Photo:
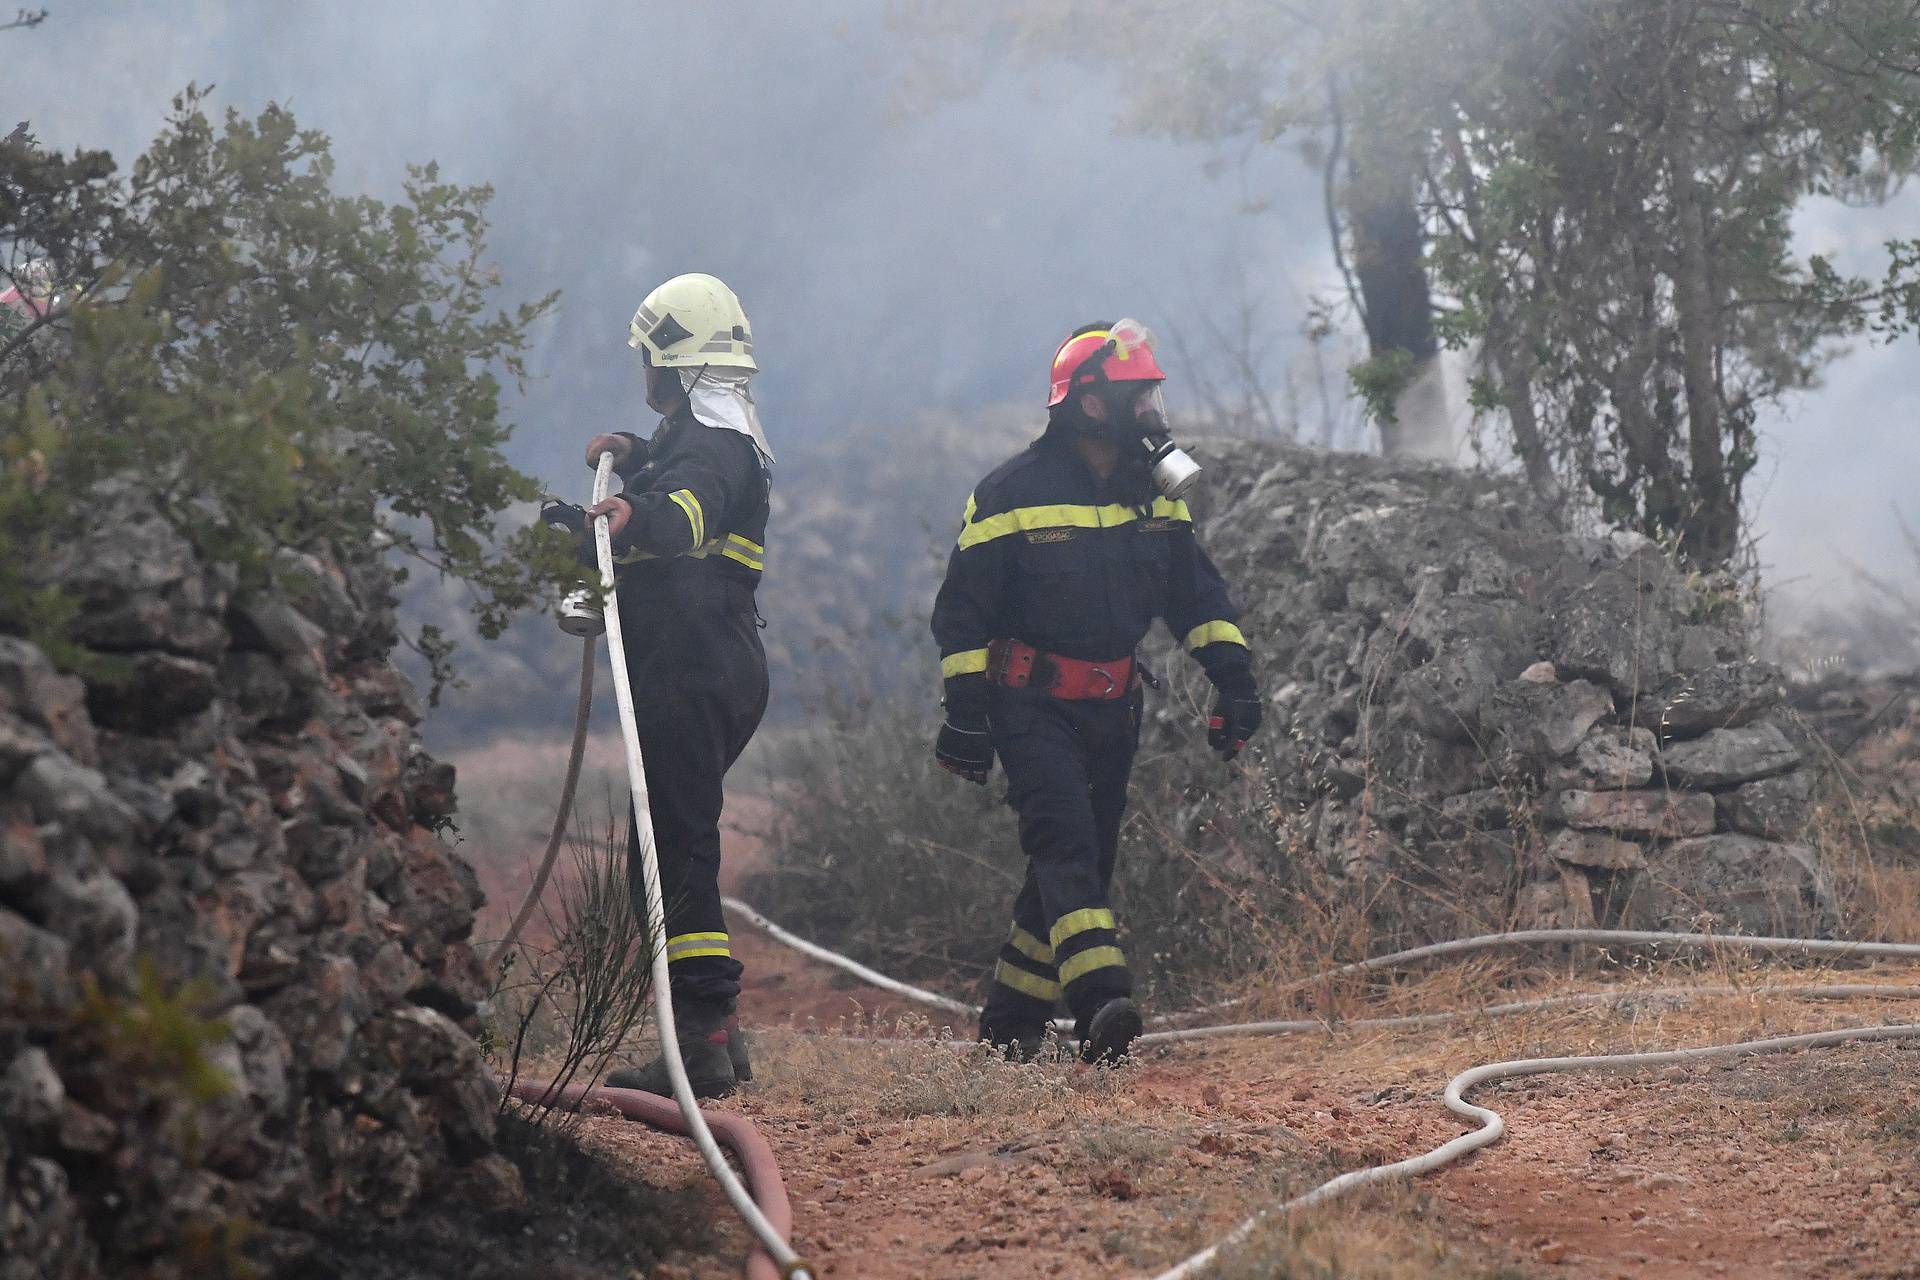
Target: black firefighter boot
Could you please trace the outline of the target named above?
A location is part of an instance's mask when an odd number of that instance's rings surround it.
[[[1133,1000],[1124,996],[1108,1000],[1097,1008],[1082,1026],[1081,1054],[1083,1061],[1096,1064],[1113,1064],[1127,1056],[1134,1040],[1143,1030],[1143,1020],[1140,1010]]]
[[[696,1098],[717,1098],[732,1095],[741,1079],[751,1079],[751,1066],[747,1063],[744,1040],[739,1041],[737,1056],[743,1070],[736,1070],[735,1040],[739,1036],[731,1016],[721,1011],[691,1006],[678,1012],[677,1040],[691,1090]],[[604,1082],[608,1087],[632,1089],[671,1098],[674,1090],[663,1054],[640,1066],[625,1068],[609,1073]]]

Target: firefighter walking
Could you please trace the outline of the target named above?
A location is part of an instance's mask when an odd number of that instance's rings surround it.
[[[756,367],[748,320],[734,292],[713,276],[689,273],[665,282],[646,297],[632,319],[630,343],[643,355],[647,404],[663,417],[648,440],[626,432],[596,435],[586,449],[589,466],[610,450],[625,490],[589,509],[587,516],[609,515],[620,615],[663,891],[671,992],[685,1067],[697,1097],[725,1096],[752,1073],[734,1015],[743,966],[733,957],[719,897],[720,835],[724,776],[748,743],[768,705],[768,673],[754,594],[762,574],[772,461],[747,384]],[[607,1084],[670,1096],[672,1087],[663,1058],[609,1074]],[[637,825],[629,817],[628,871],[636,917],[646,918]],[[574,631],[594,629],[595,597],[575,594],[561,622]]]
[[[1113,1061],[1124,1056],[1143,1026],[1108,896],[1140,722],[1143,674],[1134,653],[1157,616],[1180,638],[1216,688],[1208,744],[1231,760],[1260,725],[1261,711],[1247,645],[1223,579],[1198,543],[1184,495],[1199,471],[1170,437],[1151,332],[1135,320],[1084,326],[1060,345],[1052,362],[1048,428],[1036,442],[988,475],[972,493],[933,613],[932,630],[941,652],[946,716],[934,748],[941,766],[982,785],[999,757],[1028,866],[980,1023],[980,1037],[1021,1060],[1040,1052],[1048,1022],[1063,995],[1086,1061]]]

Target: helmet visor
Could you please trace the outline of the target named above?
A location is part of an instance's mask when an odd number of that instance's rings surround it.
[[[1115,346],[1115,356],[1124,361],[1130,358],[1137,351],[1152,353],[1156,345],[1153,333],[1143,322],[1129,318],[1123,318],[1113,324],[1109,332]]]
[[[1166,408],[1163,386],[1159,381],[1145,385],[1132,402],[1132,410],[1135,423],[1138,427],[1147,431],[1162,434],[1170,434],[1170,426]]]

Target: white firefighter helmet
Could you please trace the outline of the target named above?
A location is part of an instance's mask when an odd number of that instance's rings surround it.
[[[750,323],[735,293],[717,277],[702,273],[688,273],[671,278],[651,291],[638,307],[630,326],[630,346],[644,349],[655,368],[707,365],[756,371]]]

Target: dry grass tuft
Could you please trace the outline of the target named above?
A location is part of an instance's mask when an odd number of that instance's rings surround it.
[[[1407,1188],[1390,1188],[1360,1197],[1346,1205],[1260,1225],[1247,1241],[1225,1252],[1209,1274],[1210,1280],[1523,1280],[1531,1273],[1524,1268],[1466,1258],[1440,1234],[1429,1199]]]
[[[892,1026],[886,1039],[858,1039],[839,1026],[823,1034],[765,1032],[756,1040],[756,1072],[769,1083],[755,1095],[772,1104],[798,1103],[835,1119],[863,1118],[896,1120],[935,1117],[972,1121],[1018,1120],[1034,1126],[1061,1123],[1114,1097],[1125,1069],[1085,1069],[1068,1053],[1056,1053],[1030,1064],[1010,1064],[983,1044],[957,1039],[944,1027],[936,1031],[922,1015],[906,1015]],[[864,1024],[860,1036],[872,1033]]]

